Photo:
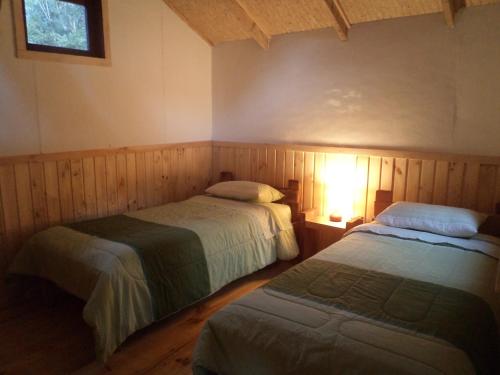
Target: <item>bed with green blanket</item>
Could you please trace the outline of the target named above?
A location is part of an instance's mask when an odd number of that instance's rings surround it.
[[[153,322],[168,316],[210,295],[232,281],[265,267],[278,259],[290,259],[299,254],[292,225],[290,208],[283,204],[242,202],[205,196],[196,196],[185,201],[114,216],[54,227],[36,234],[26,244],[10,268],[10,273],[39,276],[52,281],[62,288],[86,301],[82,316],[95,332],[97,358],[104,362],[128,336]]]
[[[245,375],[304,374],[495,374],[499,373],[498,329],[500,320],[499,268],[500,242],[493,237],[478,235],[470,239],[453,238],[419,231],[389,227],[376,223],[358,226],[337,243],[275,278],[269,283],[223,309],[209,319],[202,331],[193,358],[194,375],[219,374]]]

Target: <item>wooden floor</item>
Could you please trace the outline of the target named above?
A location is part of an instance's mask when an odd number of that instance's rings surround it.
[[[13,374],[65,374],[69,373],[86,374],[168,374],[172,375],[191,374],[191,354],[203,324],[212,314],[227,304],[267,282],[271,278],[289,268],[294,263],[280,262],[233,283],[206,300],[172,317],[144,329],[130,337],[110,359],[105,367],[95,362],[93,339],[90,328],[86,326],[81,316],[83,302],[65,294],[56,299],[55,303],[48,305],[39,292],[31,292],[24,296],[8,287],[3,287],[0,303],[0,375]]]

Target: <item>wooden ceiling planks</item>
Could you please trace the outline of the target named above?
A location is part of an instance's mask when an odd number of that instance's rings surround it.
[[[242,3],[244,3],[249,12],[253,15],[265,31],[271,35],[275,35],[324,28],[333,27],[333,21],[329,11],[327,3],[323,0],[238,0]]]
[[[500,0],[164,0],[184,21],[207,41],[213,45],[224,42],[248,39],[254,39],[262,48],[268,48],[270,39],[273,35],[327,28],[335,29],[341,40],[346,40],[349,27],[353,24],[403,17],[438,13],[442,13],[447,24],[453,28],[456,11],[462,6],[477,6],[500,2]]]
[[[183,18],[188,25],[202,35],[212,44],[216,44],[228,41],[247,39],[253,38],[251,30],[245,29],[245,25],[242,24],[242,20],[238,18],[242,11],[241,7],[233,0],[164,0],[166,4],[178,14],[182,14]]]
[[[466,6],[475,6],[486,5],[496,3],[500,2],[497,0],[465,0]]]
[[[440,0],[413,0],[409,1],[393,0],[341,0],[341,3],[346,13],[348,18],[352,24],[375,21],[394,18],[427,14],[441,12],[442,6]]]

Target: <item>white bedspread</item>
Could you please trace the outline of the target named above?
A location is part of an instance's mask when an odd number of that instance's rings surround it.
[[[16,258],[10,269],[11,273],[39,276],[50,280],[69,292],[87,301],[83,313],[84,320],[95,330],[97,358],[103,361],[132,333],[152,323],[154,319],[151,297],[139,256],[130,246],[75,231],[66,227],[59,226],[40,232],[31,238]],[[288,259],[295,257],[299,253],[292,227],[290,207],[279,204],[254,204],[202,196],[197,196],[185,201],[133,212],[125,215],[145,221],[189,229],[195,232],[201,240],[207,262],[211,293],[215,292],[232,281],[256,271],[274,262],[277,257]]]
[[[225,308],[208,320],[200,336],[193,359],[195,374],[205,374],[207,369],[216,373],[237,375],[306,374],[387,373],[410,374],[471,374],[475,371],[469,358],[464,352],[445,341],[382,323],[327,305],[264,288],[260,288]],[[334,262],[456,288],[480,296],[489,304],[496,315],[497,325],[500,321],[500,296],[495,293],[495,283],[500,249],[493,238],[479,236],[471,240],[457,239],[408,230],[387,227],[374,223],[357,227],[341,241],[317,254],[314,258],[329,262]]]

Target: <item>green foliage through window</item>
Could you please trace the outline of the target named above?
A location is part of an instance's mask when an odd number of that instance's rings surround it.
[[[73,49],[85,51],[89,50],[86,9],[84,6],[64,1],[56,0],[24,0],[26,21],[27,39],[29,44],[33,44]]]

